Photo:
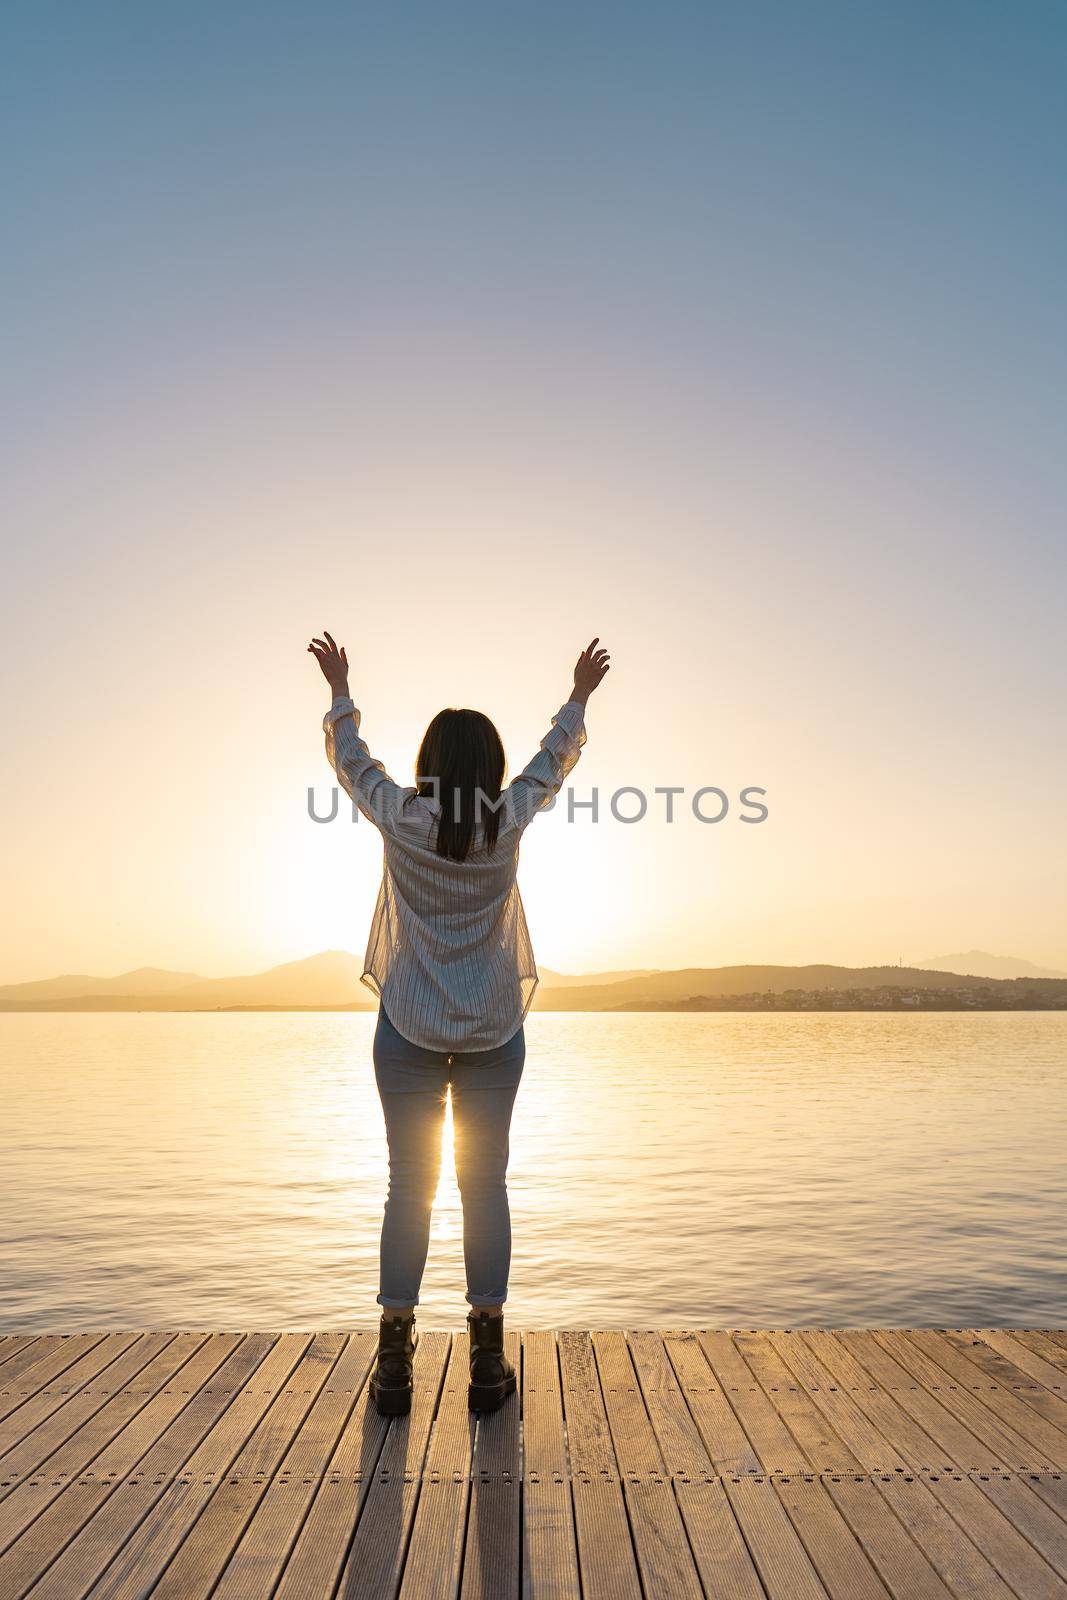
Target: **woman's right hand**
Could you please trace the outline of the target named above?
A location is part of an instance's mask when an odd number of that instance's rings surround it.
[[[589,695],[599,686],[610,667],[610,656],[606,650],[599,648],[599,638],[594,638],[586,649],[579,657],[574,670],[574,691],[571,698],[583,704],[587,702]]]
[[[348,685],[349,666],[344,646],[338,647],[330,634],[326,631],[323,639],[315,638],[308,647],[308,652],[314,655],[334,696],[347,696],[349,692]]]

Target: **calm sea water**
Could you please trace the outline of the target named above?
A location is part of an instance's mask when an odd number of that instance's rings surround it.
[[[510,1184],[515,1231],[511,1316],[528,1326],[1055,1324],[1067,1323],[1067,1015],[777,1016],[535,1015],[528,1021],[528,1064],[516,1111]],[[0,1331],[148,1326],[299,1328],[351,1325],[375,1317],[377,1246],[386,1167],[383,1127],[370,1064],[370,1015],[110,1015],[0,1015]],[[459,1200],[448,1156],[438,1197],[421,1317],[424,1325],[455,1325],[464,1314]]]

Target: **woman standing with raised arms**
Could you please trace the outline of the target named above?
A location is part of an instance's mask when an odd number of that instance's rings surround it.
[[[447,1089],[452,1091],[456,1168],[462,1201],[470,1347],[470,1408],[492,1411],[515,1391],[515,1372],[503,1353],[503,1312],[510,1264],[511,1232],[506,1183],[511,1114],[525,1059],[524,1020],[538,979],[516,877],[521,835],[533,816],[550,804],[582,751],[586,703],[609,669],[609,657],[595,638],[577,660],[572,690],[533,759],[506,788],[504,747],[490,718],[473,710],[443,709],[430,723],[419,751],[415,785],[401,788],[372,756],[360,735],[360,715],[349,696],[347,653],[327,634],[309,644],[334,695],[324,722],[327,754],[342,786],[384,837],[384,869],[368,943],[364,979],[380,998],[374,1045],[375,1074],[385,1116],[389,1155],[389,1184],[381,1239],[380,1336],[371,1392],[382,1415],[404,1415],[411,1407],[415,1312],[428,1248],[431,1211],[438,1178]]]

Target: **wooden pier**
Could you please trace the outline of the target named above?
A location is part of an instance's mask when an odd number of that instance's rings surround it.
[[[411,1418],[388,1424],[378,1417],[365,1391],[375,1334],[156,1332],[23,1336],[0,1339],[0,1597],[4,1600],[136,1600],[324,1600],[447,1600],[643,1600],[1067,1600],[1067,1335],[1061,1330],[822,1330],[509,1333],[522,1393],[499,1413],[476,1422],[466,1410],[466,1335],[422,1332]]]

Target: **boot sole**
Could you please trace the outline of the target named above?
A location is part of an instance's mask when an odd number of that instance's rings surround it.
[[[496,1384],[470,1384],[468,1388],[468,1406],[471,1411],[496,1411],[509,1396],[516,1392],[516,1378],[514,1374]]]
[[[371,1395],[379,1415],[386,1417],[396,1417],[408,1415],[411,1409],[412,1399],[412,1389],[382,1389],[372,1382],[370,1387]]]

